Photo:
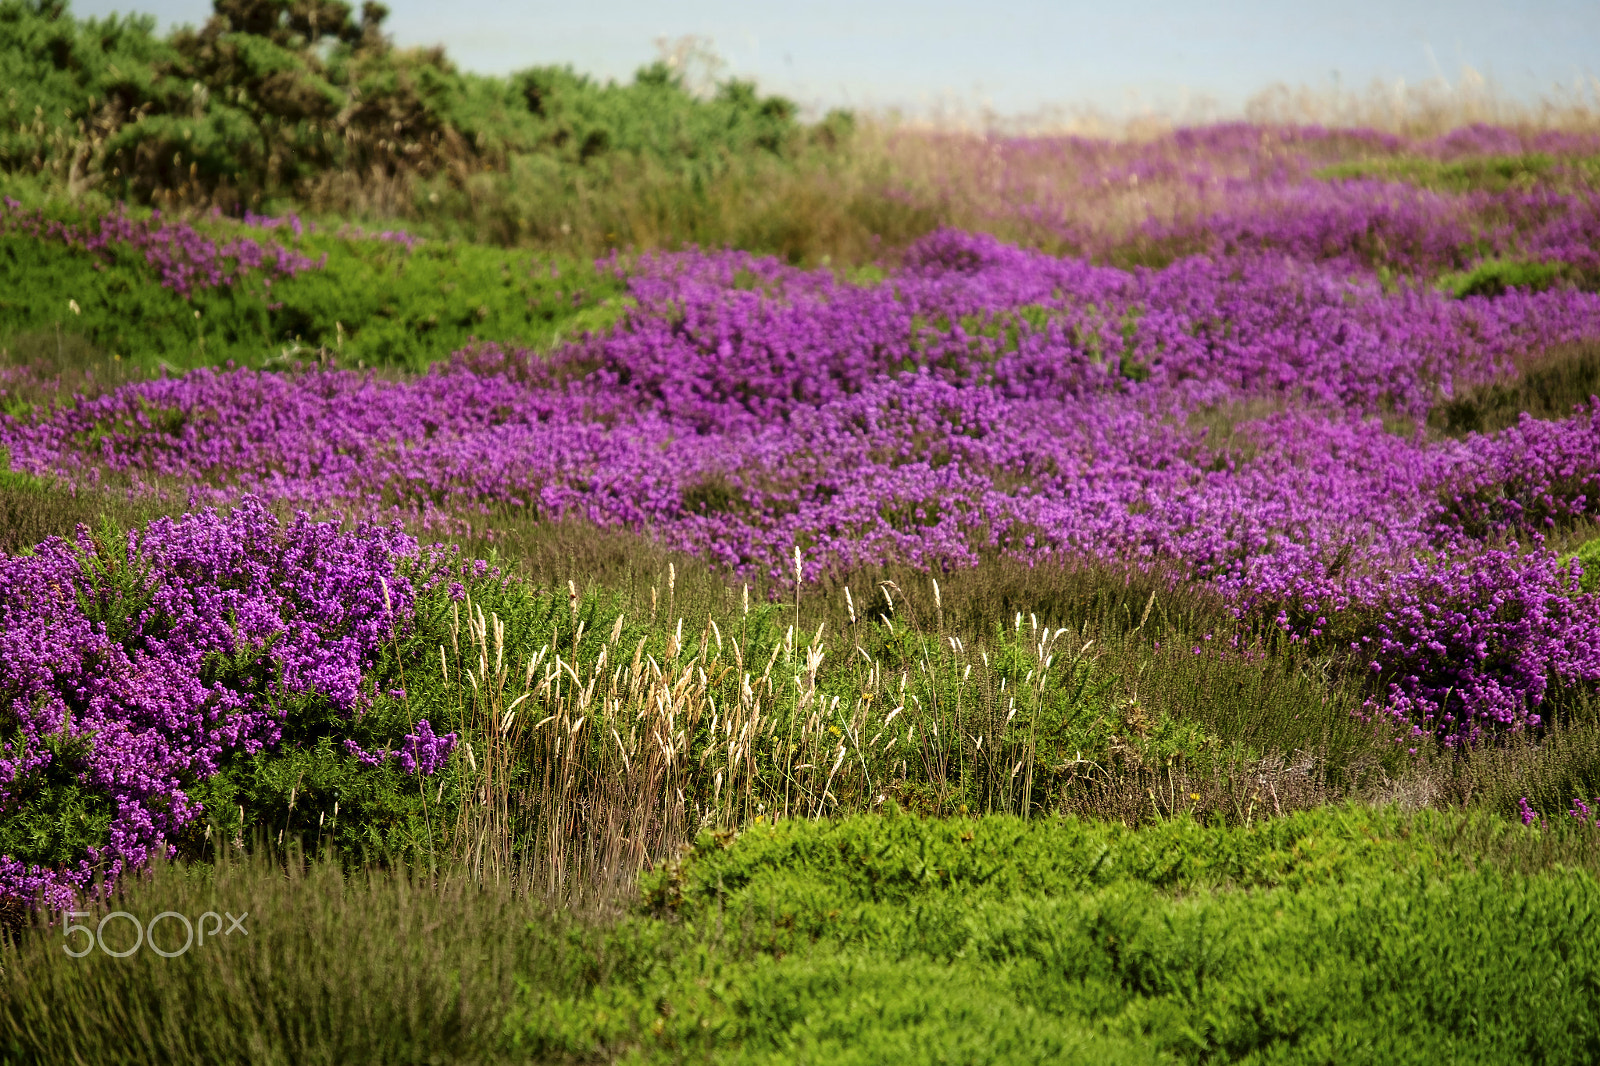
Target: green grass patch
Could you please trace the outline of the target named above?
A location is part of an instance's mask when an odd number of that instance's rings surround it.
[[[21,235],[0,237],[0,343],[17,348],[19,339],[75,337],[103,354],[153,370],[163,363],[178,368],[234,362],[252,367],[315,357],[319,351],[343,365],[421,370],[473,339],[544,349],[588,331],[603,331],[618,319],[627,306],[623,281],[586,260],[453,241],[426,242],[410,250],[397,243],[313,233],[293,242],[286,232],[242,231],[242,235],[289,242],[315,260],[326,254],[327,267],[277,281],[266,291],[254,275],[231,288],[202,289],[189,300],[162,286],[142,255],[124,248],[99,256]]]
[[[1316,170],[1312,176],[1321,180],[1366,179],[1401,182],[1432,190],[1456,193],[1480,191],[1501,192],[1515,188],[1530,188],[1550,178],[1562,165],[1593,166],[1595,161],[1586,159],[1574,161],[1560,160],[1543,152],[1518,155],[1477,157],[1447,162],[1428,158],[1401,156],[1381,159],[1344,162]]]
[[[1514,288],[1537,292],[1545,291],[1563,280],[1569,272],[1564,263],[1491,259],[1474,266],[1471,270],[1443,275],[1437,280],[1437,288],[1459,299],[1475,296],[1499,297]]]

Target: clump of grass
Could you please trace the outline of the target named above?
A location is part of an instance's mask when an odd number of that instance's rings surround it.
[[[1531,736],[1515,737],[1452,757],[1427,753],[1409,769],[1399,791],[1423,789],[1422,796],[1434,805],[1478,806],[1512,817],[1518,810],[1518,800],[1526,799],[1532,808],[1550,815],[1566,813],[1574,799],[1587,799],[1600,794],[1600,716],[1592,699],[1554,693],[1551,704],[1568,704],[1568,712],[1551,728]]]
[[[128,498],[124,495],[88,489],[74,490],[46,480],[10,471],[4,449],[0,450],[0,486],[0,552],[15,554],[31,551],[34,546],[54,535],[71,539],[80,525],[96,530],[108,523],[123,528],[135,527],[161,515],[180,513],[185,509],[173,500],[165,502],[149,497]]]
[[[77,396],[93,397],[149,375],[156,367],[99,347],[75,327],[79,324],[68,315],[66,322],[56,321],[52,327],[35,330],[22,329],[11,332],[0,341],[0,367],[5,379],[0,385],[0,410],[13,417],[26,418],[34,412],[74,401]]]
[[[1470,433],[1493,433],[1516,424],[1524,412],[1535,419],[1558,420],[1572,417],[1576,408],[1588,404],[1600,391],[1600,343],[1585,341],[1557,347],[1524,361],[1512,378],[1463,390],[1460,394],[1435,406],[1428,415],[1428,428],[1437,435],[1462,439]]]
[[[1238,821],[1301,808],[1351,793],[1399,758],[1397,748],[1356,718],[1361,696],[1297,648],[1259,643],[1243,633],[1213,598],[1166,575],[1096,565],[1023,567],[1000,561],[938,578],[889,570],[841,576],[786,603],[749,589],[620,534],[586,534],[577,526],[496,537],[502,565],[524,558],[522,576],[475,583],[430,632],[439,643],[406,668],[412,697],[464,731],[448,788],[460,800],[449,849],[480,876],[513,880],[556,898],[608,892],[667,860],[702,827],[732,830],[758,817],[809,818],[879,810],[886,802],[929,813],[1007,811],[1032,816],[1073,811],[1137,823],[1188,812]],[[1028,601],[1038,605],[996,620],[996,607]]]
[[[158,864],[142,876],[125,878],[114,897],[77,922],[95,928],[108,911],[123,910],[148,927],[156,915],[172,911],[211,931],[202,914],[242,918],[241,929],[214,935],[172,959],[153,951],[182,949],[184,923],[168,918],[129,958],[108,957],[98,947],[81,959],[63,954],[63,943],[82,951],[82,933],[67,941],[58,915],[0,946],[0,1056],[8,1062],[192,1063],[509,1062],[501,1024],[517,978],[532,979],[562,954],[563,927],[571,921],[502,889],[457,876],[428,877],[397,869],[361,869],[348,876],[337,862],[309,859],[291,850],[280,863],[264,848],[233,858],[225,847],[214,867]],[[111,950],[128,950],[135,938],[126,918],[106,922],[103,940]]]

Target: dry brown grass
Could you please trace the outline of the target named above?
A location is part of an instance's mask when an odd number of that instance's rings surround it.
[[[1470,67],[1463,67],[1454,83],[1440,76],[1415,85],[1400,79],[1390,82],[1375,81],[1362,91],[1277,84],[1253,96],[1245,106],[1244,117],[1249,121],[1270,124],[1316,125],[1331,128],[1368,128],[1410,137],[1432,137],[1467,126],[1485,124],[1524,130],[1554,130],[1583,133],[1600,132],[1600,80],[1589,77],[1553,86],[1549,92],[1532,102],[1510,98],[1500,87]]]

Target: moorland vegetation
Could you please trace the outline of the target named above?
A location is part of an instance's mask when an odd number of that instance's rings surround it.
[[[379,4],[221,0],[206,25],[159,37],[149,19],[76,20],[62,5],[0,0],[0,448],[0,1062],[618,1061],[1589,1062],[1599,1057],[1600,875],[1600,124],[1583,108],[1325,127],[1281,117],[1115,138],[931,132],[799,111],[736,80],[702,87],[665,59],[622,86],[551,68],[487,79],[387,41]],[[253,915],[250,934],[165,958],[113,912]],[[73,909],[100,931],[81,959],[70,929]]]

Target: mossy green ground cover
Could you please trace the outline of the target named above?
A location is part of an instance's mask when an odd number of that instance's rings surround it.
[[[345,365],[420,370],[474,339],[539,349],[612,324],[625,308],[622,279],[572,256],[499,249],[462,241],[403,243],[334,232],[263,231],[219,222],[218,234],[247,236],[293,248],[323,266],[273,281],[268,291],[254,275],[235,285],[200,289],[187,297],[157,283],[156,272],[137,251],[121,246],[95,253],[24,235],[0,236],[0,344],[50,352],[61,335],[84,339],[97,353],[153,370],[164,364],[178,369],[229,362],[247,366],[280,365],[320,357]]]
[[[645,901],[676,915],[700,942],[668,960],[615,964],[608,977],[562,994],[528,984],[512,1032],[529,1050],[575,1052],[597,1038],[648,1062],[690,1057],[743,1062],[1297,1062],[1580,1061],[1600,1050],[1600,1028],[1591,1017],[1600,938],[1589,930],[1600,895],[1590,874],[1563,869],[1525,874],[1475,866],[1444,841],[1469,825],[1459,818],[1408,820],[1390,811],[1328,808],[1261,826],[1206,829],[1186,820],[1130,831],[1077,821],[1030,823],[1010,818],[934,822],[890,816],[751,829],[728,847],[706,836],[682,868],[646,880]],[[626,934],[659,935],[635,919]],[[1525,1025],[1533,1015],[1551,1017],[1551,1027]]]
[[[646,878],[637,901],[622,911],[579,918],[510,902],[503,890],[424,887],[400,873],[346,880],[324,864],[223,866],[207,879],[167,867],[125,896],[127,910],[251,910],[251,935],[178,960],[64,957],[56,932],[7,955],[0,1057],[7,1061],[254,1062],[352,1061],[1090,1063],[1591,1062],[1600,1051],[1600,897],[1591,838],[1560,825],[1534,829],[1464,813],[1421,814],[1339,805],[1250,825],[1204,827],[1186,818],[1135,829],[1073,819],[927,819],[890,813],[829,822],[758,823],[739,835],[706,833],[680,861]],[[375,938],[366,952],[346,951],[339,931]]]

